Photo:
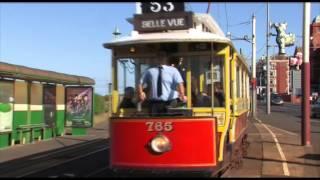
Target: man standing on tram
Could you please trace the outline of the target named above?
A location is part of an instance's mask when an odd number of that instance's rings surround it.
[[[176,107],[179,102],[186,102],[187,98],[185,94],[184,82],[182,77],[178,70],[175,67],[167,65],[168,63],[168,57],[166,52],[159,52],[157,55],[158,61],[158,65],[149,69],[145,71],[140,80],[138,87],[138,97],[140,101],[144,101],[144,100],[148,99],[149,108],[149,112],[153,115],[162,115],[168,112],[168,107]],[[148,92],[148,98],[143,90],[144,86],[147,86]]]

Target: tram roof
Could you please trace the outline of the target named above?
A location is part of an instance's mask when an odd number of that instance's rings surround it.
[[[193,14],[193,18],[195,22],[201,24],[205,24],[211,32],[204,32],[200,30],[193,29],[185,30],[176,30],[165,32],[144,33],[140,33],[133,31],[130,36],[126,36],[119,38],[114,39],[110,42],[104,44],[104,48],[111,48],[115,46],[130,45],[134,44],[147,43],[155,43],[178,42],[217,42],[226,43],[230,42],[230,39],[226,38],[223,32],[217,23],[210,15],[204,14]],[[127,20],[132,24],[132,17]]]
[[[36,81],[42,82],[53,83],[68,85],[94,85],[95,81],[92,79],[87,77],[72,75],[50,71],[31,68],[24,66],[10,64],[8,63],[0,62],[0,77],[7,78],[19,79],[23,80]]]
[[[237,52],[236,48],[230,39],[226,37],[218,24],[210,14],[193,13],[193,21],[199,24],[204,24],[211,32],[206,32],[193,28],[186,30],[174,30],[166,32],[141,33],[139,33],[136,31],[132,31],[131,34],[132,35],[116,38],[109,42],[103,44],[104,47],[110,49],[114,47],[128,45],[140,44],[155,43],[162,43],[185,42],[209,42],[224,43],[228,44]],[[239,56],[239,57],[248,68],[248,66],[243,57]],[[133,22],[132,17],[127,20],[132,24]]]
[[[134,32],[132,36],[123,37],[104,44],[105,49],[106,48],[111,48],[116,46],[129,45],[135,44],[150,43],[158,43],[179,42],[216,42],[227,43],[230,41],[228,38],[219,36],[219,35],[207,32],[197,32],[196,30],[190,29],[191,30],[183,31],[174,31],[162,33],[163,32],[156,33],[134,34]]]

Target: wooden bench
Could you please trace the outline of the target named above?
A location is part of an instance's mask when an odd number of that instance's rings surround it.
[[[18,125],[20,126],[16,129],[19,131],[20,135],[20,144],[23,140],[23,132],[30,131],[31,133],[31,143],[32,143],[34,139],[33,135],[34,137],[34,130],[39,129],[42,131],[42,136],[44,139],[45,133],[45,131],[48,126],[46,124],[42,123],[38,124],[34,124],[22,125]],[[24,143],[25,142],[21,143],[24,144]]]

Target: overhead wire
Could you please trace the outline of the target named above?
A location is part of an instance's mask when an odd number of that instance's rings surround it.
[[[225,9],[226,21],[227,29],[226,27],[227,31],[228,32],[229,25],[228,20],[228,16],[227,5],[225,1]]]

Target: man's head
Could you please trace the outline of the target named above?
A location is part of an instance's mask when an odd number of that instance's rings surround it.
[[[159,51],[156,56],[157,60],[157,64],[162,65],[164,65],[168,64],[168,54],[164,51]]]

